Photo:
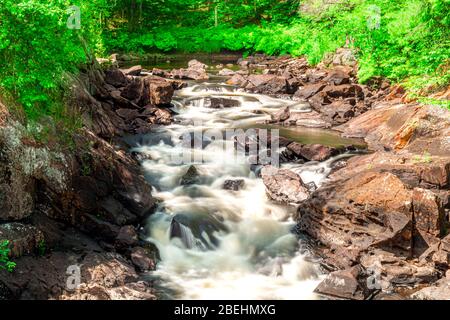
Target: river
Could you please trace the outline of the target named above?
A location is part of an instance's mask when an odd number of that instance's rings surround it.
[[[173,103],[176,114],[174,124],[157,128],[152,133],[132,138],[134,149],[146,158],[142,163],[146,178],[154,187],[154,195],[160,202],[156,211],[148,220],[146,227],[149,238],[159,249],[161,260],[156,269],[149,276],[157,280],[161,299],[318,299],[313,291],[323,277],[318,264],[312,257],[300,236],[295,233],[295,224],[290,216],[295,208],[276,204],[268,199],[262,179],[258,177],[258,168],[247,163],[245,155],[236,156],[231,148],[223,148],[233,142],[220,140],[208,141],[200,151],[201,162],[179,163],[174,156],[184,148],[179,142],[181,136],[194,130],[241,128],[259,128],[278,129],[281,135],[302,143],[320,143],[330,145],[347,145],[353,143],[330,131],[292,127],[277,127],[263,124],[265,120],[270,119],[270,113],[288,104],[294,112],[308,112],[308,106],[288,100],[278,99],[263,95],[249,94],[225,84],[223,78],[214,76],[206,82],[190,82],[188,87],[176,92]],[[297,172],[306,183],[313,181],[319,188],[331,170],[331,163],[352,155],[344,154],[323,162],[293,163],[282,163],[281,166]],[[210,98],[224,98],[238,101],[234,107],[219,109],[209,108]],[[201,178],[189,185],[181,185],[180,181],[191,165],[195,166]],[[231,179],[243,181],[240,190],[223,190],[224,182]]]

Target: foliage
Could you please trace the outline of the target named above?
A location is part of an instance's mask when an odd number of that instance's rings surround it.
[[[424,88],[437,91],[449,84],[450,31],[450,0],[341,0],[332,2],[323,0],[91,0],[3,0],[0,9],[0,89],[22,105],[27,120],[38,120],[45,115],[66,123],[64,95],[68,90],[68,85],[62,78],[65,73],[76,73],[96,55],[102,55],[118,51],[139,53],[180,51],[191,52],[217,52],[221,50],[241,51],[245,54],[262,52],[273,55],[283,54],[304,55],[315,65],[328,53],[347,44],[357,49],[360,66],[359,79],[363,82],[374,76],[383,76],[398,82],[406,79],[405,85],[417,96],[424,95]],[[81,10],[81,29],[69,29],[66,24],[69,16],[66,8],[76,4]]]
[[[17,264],[11,261],[10,262],[9,255],[10,251],[9,246],[9,241],[7,240],[3,240],[1,241],[0,242],[0,270],[3,269],[8,271],[9,272],[13,272]]]

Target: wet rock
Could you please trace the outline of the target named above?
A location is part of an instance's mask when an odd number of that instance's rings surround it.
[[[240,102],[238,100],[225,98],[211,97],[209,100],[209,105],[208,107],[216,109],[229,108],[238,107],[240,106]]]
[[[298,157],[303,158],[309,161],[324,161],[328,159],[337,154],[338,154],[338,150],[335,148],[325,146],[318,144],[306,145],[294,142],[287,146],[287,149],[291,151]]]
[[[360,280],[360,274],[363,270],[359,267],[354,267],[349,269],[333,272],[328,275],[318,286],[314,291],[316,293],[327,296],[340,299],[357,300],[364,300],[368,295],[368,290],[365,283],[364,279]]]
[[[195,166],[191,165],[188,169],[186,173],[183,175],[181,179],[180,184],[185,186],[187,185],[191,185],[200,183],[201,179],[201,178],[200,174]]]
[[[219,240],[214,234],[218,232],[226,232],[228,230],[224,223],[217,217],[213,214],[205,213],[207,214],[199,213],[191,213],[189,214],[178,214],[173,217],[169,232],[171,239],[178,238],[187,249],[195,248],[203,250],[208,250],[213,249],[219,245]]]
[[[242,189],[245,185],[245,181],[242,179],[238,179],[234,180],[227,180],[224,182],[223,189],[227,190],[238,191]]]
[[[156,68],[153,68],[152,73],[152,75],[157,76],[159,76],[165,78],[170,78],[171,76],[170,72],[168,72],[168,71]]]
[[[173,122],[173,118],[171,113],[166,109],[157,108],[154,113],[154,116],[149,119],[150,122],[155,124],[168,125],[172,123]]]
[[[154,260],[150,258],[147,252],[144,248],[140,247],[136,247],[132,249],[131,256],[131,260],[133,264],[137,267],[139,271],[144,272],[150,271],[155,269],[155,264]]]
[[[110,69],[105,72],[105,82],[117,88],[122,87],[127,85],[128,81],[125,75],[121,70],[117,69]]]
[[[27,225],[20,223],[6,223],[4,224],[0,224],[0,241],[5,240],[9,240],[10,257],[15,258],[21,257],[26,254],[30,254],[36,252],[38,248],[44,241],[44,236],[42,232],[35,227],[31,225]]]
[[[280,169],[270,166],[266,166],[261,170],[261,175],[268,195],[271,199],[281,203],[300,203],[308,199],[310,193],[307,187],[303,182],[299,175],[287,169]]]

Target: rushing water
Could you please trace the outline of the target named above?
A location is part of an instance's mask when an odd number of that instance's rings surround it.
[[[282,106],[291,105],[295,113],[308,111],[308,106],[286,100],[276,99],[267,96],[244,93],[217,81],[192,84],[177,92],[174,100],[175,110],[178,114],[174,124],[156,129],[149,135],[134,138],[137,142],[135,150],[146,155],[147,159],[142,163],[147,179],[155,188],[155,196],[162,201],[155,214],[150,217],[147,226],[150,241],[156,244],[160,251],[161,261],[153,275],[159,279],[166,297],[190,299],[316,299],[313,290],[322,278],[318,265],[307,258],[307,253],[299,243],[299,239],[292,231],[295,225],[289,216],[293,208],[276,205],[267,198],[264,185],[243,157],[234,157],[229,148],[224,150],[224,141],[210,141],[201,152],[203,163],[194,164],[203,178],[197,185],[181,186],[179,181],[192,164],[188,163],[179,165],[172,156],[182,148],[177,142],[181,135],[192,130],[214,128],[219,129],[253,127],[270,118],[269,114]],[[303,165],[293,163],[281,165],[300,174],[305,182],[314,181],[319,188],[330,171],[330,163],[348,155],[343,155],[322,163],[312,162]],[[299,131],[285,132],[290,138],[311,143],[349,144],[330,132],[294,129]],[[239,101],[239,106],[223,109],[208,108],[210,97],[226,97]],[[223,185],[226,179],[244,179],[244,187],[238,191],[223,190]]]

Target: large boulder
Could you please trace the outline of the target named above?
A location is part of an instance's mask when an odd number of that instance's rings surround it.
[[[117,88],[127,85],[128,81],[128,80],[124,73],[119,69],[110,69],[105,72],[105,82]]]
[[[329,247],[351,248],[360,250],[364,250],[376,244],[391,247],[402,248],[405,252],[411,250],[412,227],[411,202],[411,191],[392,173],[366,172],[359,175],[326,184],[315,192],[315,197],[303,203],[299,210],[299,225],[302,230]]]
[[[261,174],[262,178],[265,185],[268,196],[273,200],[280,203],[295,203],[297,204],[302,202],[309,198],[310,192],[299,175],[292,171],[285,169],[280,169],[270,166],[266,166],[262,169]]]
[[[246,84],[245,88],[253,92],[268,94],[283,94],[288,93],[289,86],[286,78],[270,74],[261,74],[259,75],[250,75],[247,79],[248,83]]]

